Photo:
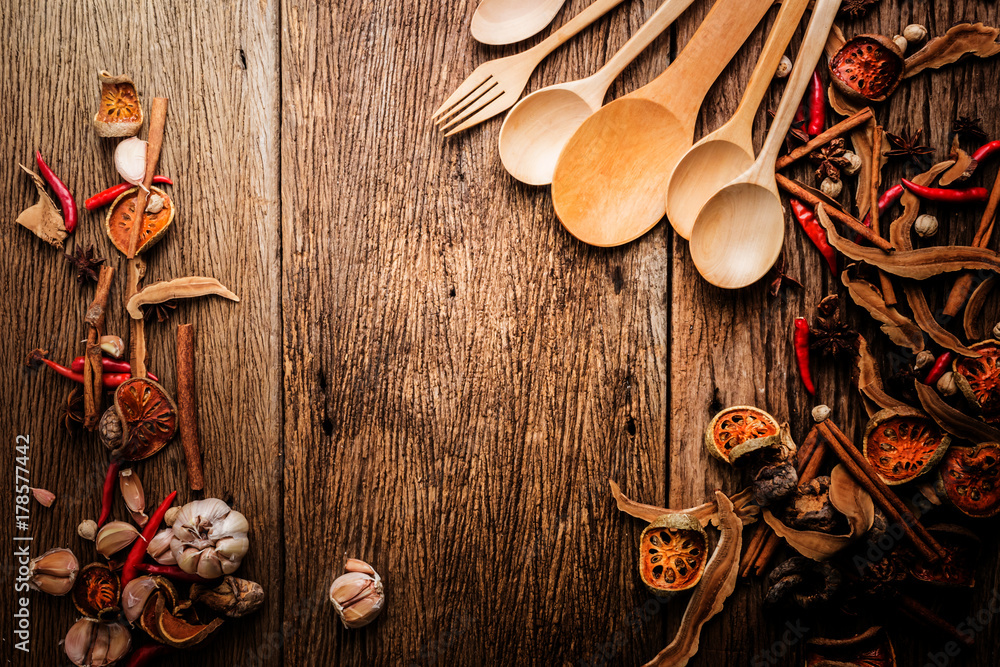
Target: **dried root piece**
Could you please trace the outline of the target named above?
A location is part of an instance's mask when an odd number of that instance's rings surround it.
[[[144,288],[135,294],[128,300],[126,308],[130,316],[136,320],[142,320],[144,316],[142,309],[145,305],[161,303],[175,299],[183,299],[194,298],[207,295],[218,295],[236,302],[240,301],[239,297],[229,290],[216,279],[197,276],[192,276],[154,283]]]
[[[38,200],[35,204],[21,212],[17,217],[16,222],[28,229],[44,241],[57,248],[61,249],[68,234],[61,214],[53,201],[46,192],[44,180],[37,174],[22,164],[21,169],[30,176],[38,192]]]

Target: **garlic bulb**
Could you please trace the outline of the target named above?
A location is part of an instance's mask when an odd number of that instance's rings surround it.
[[[894,44],[898,47],[901,53],[905,53],[909,45],[909,41],[905,37],[901,35],[895,35],[893,39]]]
[[[336,579],[331,586],[329,596],[337,613],[345,627],[353,629],[362,627],[372,622],[380,613],[384,605],[384,587],[378,574],[369,564],[356,559],[349,559],[345,567],[349,571]]]
[[[176,565],[176,560],[170,548],[173,537],[173,532],[171,528],[164,528],[155,534],[155,536],[151,539],[147,548],[147,553],[160,564],[165,565]]]
[[[131,137],[120,142],[116,147],[114,153],[114,161],[116,169],[125,181],[134,185],[141,185],[145,175],[147,142],[135,137]]]
[[[792,70],[792,63],[788,56],[783,55],[777,67],[775,74],[775,78],[786,78]]]
[[[831,408],[825,404],[821,404],[814,407],[811,412],[811,416],[816,423],[820,423],[828,419],[832,413]]]
[[[914,223],[914,231],[922,238],[933,237],[937,233],[939,225],[937,218],[929,214],[923,214],[918,217]]]
[[[917,42],[921,41],[927,37],[928,31],[923,25],[917,24],[910,24],[903,30],[903,37],[910,42]]]
[[[72,663],[81,667],[104,667],[116,663],[126,655],[131,647],[131,638],[128,629],[121,623],[108,623],[85,617],[72,626],[64,641],[64,650]]]
[[[848,175],[852,175],[858,172],[863,165],[863,162],[860,156],[851,151],[845,151],[843,157],[848,161],[849,165],[841,170]]]
[[[30,561],[28,567],[29,587],[53,595],[60,596],[69,593],[72,589],[80,568],[77,559],[71,550],[63,548],[56,548],[50,550]]]
[[[234,572],[249,548],[248,533],[249,525],[243,514],[233,510],[221,499],[210,498],[191,502],[181,508],[172,526],[173,536],[170,547],[177,564],[183,571],[210,579]]]
[[[842,181],[829,178],[825,178],[820,185],[820,190],[826,195],[832,198],[839,197],[842,191]]]
[[[98,530],[97,523],[91,519],[86,519],[79,524],[77,530],[78,535],[84,539],[91,541],[95,541],[97,530]]]
[[[945,396],[953,396],[958,392],[958,388],[953,371],[948,371],[941,376],[936,383],[936,387],[941,394]]]
[[[105,558],[109,558],[132,544],[139,536],[138,530],[131,524],[120,521],[112,521],[100,528],[96,535],[95,543],[97,549]]]

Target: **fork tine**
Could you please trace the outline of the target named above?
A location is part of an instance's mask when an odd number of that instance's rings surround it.
[[[459,116],[465,116],[473,113],[494,98],[490,93],[498,89],[499,82],[494,79],[490,78],[483,84],[489,84],[480,87],[475,90],[449,109],[442,115],[435,119],[435,124],[439,125],[452,123]]]
[[[444,112],[457,104],[487,83],[492,79],[492,75],[483,76],[476,68],[466,79],[444,103],[432,114],[431,118],[436,118]]]
[[[509,99],[504,99],[505,95],[501,93],[482,108],[476,113],[469,118],[468,114],[460,118],[455,119],[445,126],[441,128],[445,133],[445,137],[449,137],[457,133],[465,130],[499,114],[509,108],[512,104]],[[461,123],[456,128],[455,123]]]

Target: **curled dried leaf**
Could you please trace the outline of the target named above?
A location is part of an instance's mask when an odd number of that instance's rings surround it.
[[[20,163],[21,169],[30,176],[38,192],[38,200],[35,204],[21,212],[16,219],[16,223],[22,225],[44,241],[57,248],[62,248],[68,233],[65,227],[63,217],[53,201],[46,192],[44,180],[37,174]]]
[[[865,402],[865,407],[870,417],[881,409],[908,407],[905,403],[889,395],[885,390],[877,364],[869,349],[866,340],[859,335],[858,357],[856,362],[857,386]],[[873,409],[869,402],[874,404],[878,409]]]
[[[609,479],[613,497],[619,510],[636,518],[651,522],[665,514],[684,514],[693,516],[698,519],[703,528],[711,523],[717,525],[718,519],[718,507],[714,500],[695,507],[681,510],[677,510],[636,502],[624,495],[620,488],[614,481]],[[744,524],[753,522],[758,510],[756,506],[752,504],[753,497],[752,488],[747,488],[732,497],[731,501],[734,505]]]
[[[848,289],[850,295],[855,304],[862,307],[876,320],[882,323],[881,329],[896,345],[910,349],[915,354],[924,350],[924,341],[923,332],[907,317],[902,314],[892,306],[886,304],[882,294],[874,285],[860,278],[850,276],[846,269],[842,274],[842,282]]]
[[[969,55],[985,58],[1000,54],[1000,44],[997,40],[1000,30],[980,23],[963,23],[954,26],[943,35],[929,41],[923,48],[906,59],[903,78],[909,78],[927,69],[935,69],[955,62],[964,56]]]
[[[150,284],[129,298],[126,308],[129,314],[136,321],[144,318],[142,306],[161,303],[175,299],[186,299],[209,295],[218,295],[236,302],[240,300],[238,296],[229,290],[217,280],[213,278],[193,276]]]
[[[980,315],[986,300],[992,292],[997,280],[996,275],[990,275],[979,284],[972,293],[967,303],[963,318],[964,331],[968,340],[973,341],[983,339],[986,334],[981,328]]]
[[[974,443],[989,442],[1000,442],[1000,430],[999,430],[948,405],[937,393],[933,388],[918,381],[914,383],[923,410],[937,423],[940,428],[954,436]]]

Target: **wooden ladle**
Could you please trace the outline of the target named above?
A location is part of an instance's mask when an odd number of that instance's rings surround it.
[[[546,185],[551,183],[555,166],[561,152],[574,133],[586,119],[601,107],[608,89],[615,78],[695,0],[666,0],[661,6],[608,62],[594,74],[584,79],[552,85],[530,94],[515,105],[504,120],[499,136],[499,150],[502,163],[509,173],[521,182],[532,185]]]
[[[552,182],[552,198],[559,219],[569,232],[581,241],[598,246],[620,245],[639,237],[654,226],[665,215],[664,196],[667,181],[676,163],[692,144],[695,124],[699,109],[710,87],[772,4],[772,0],[719,0],[686,46],[666,71],[645,86],[605,106],[586,120],[567,143],[557,163]]]
[[[784,0],[738,108],[728,122],[700,140],[681,157],[668,182],[665,204],[668,219],[675,230],[682,238],[689,239],[698,213],[706,201],[728,183],[749,168],[754,160],[752,137],[753,122],[761,102],[772,80],[783,53],[798,26],[809,0]]]
[[[701,209],[692,230],[690,242],[690,252],[696,268],[707,281],[717,286],[731,289],[749,285],[764,276],[777,259],[783,242],[784,214],[775,179],[775,160],[820,56],[842,0],[817,0],[801,47],[780,104],[761,152],[752,166],[710,198]]]
[[[510,44],[526,39],[539,32],[550,24],[566,0],[482,0],[473,17],[470,30],[474,38],[483,44],[496,45]]]

